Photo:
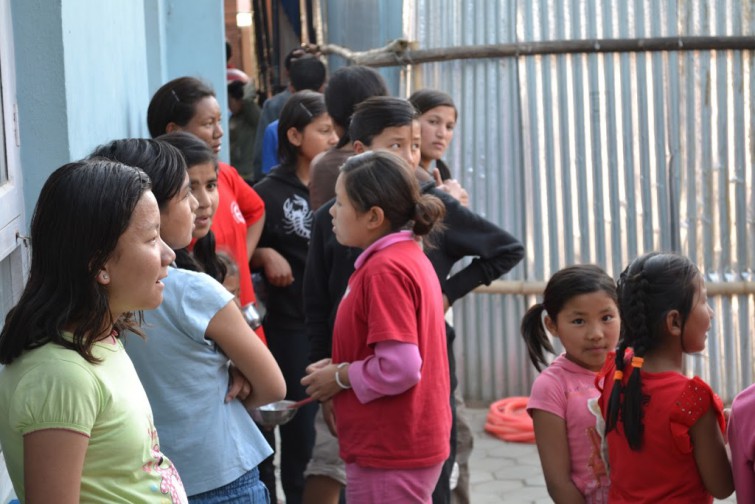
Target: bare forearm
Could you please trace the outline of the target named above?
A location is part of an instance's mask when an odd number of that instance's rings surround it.
[[[549,495],[553,500],[555,504],[585,504],[585,500],[584,497],[571,480],[557,483],[546,483]]]

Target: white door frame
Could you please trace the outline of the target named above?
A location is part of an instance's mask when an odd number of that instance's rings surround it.
[[[0,135],[0,157],[4,152],[7,169],[7,181],[0,175],[0,263],[5,274],[9,269],[11,282],[4,273],[4,280],[0,286],[1,293],[5,302],[15,304],[22,289],[27,270],[28,240],[24,237],[26,230],[20,156],[20,146],[16,92],[16,79],[12,24],[10,0],[0,0],[0,83],[1,87],[0,102],[2,106],[2,123],[4,134],[4,144]],[[4,503],[15,497],[4,459],[0,452],[0,503]],[[0,315],[0,327],[4,322],[5,314],[3,309]],[[21,247],[20,253],[14,253]]]
[[[0,72],[2,88],[2,98],[3,123],[5,135],[4,147],[8,173],[8,180],[0,185],[0,260],[4,259],[22,243],[21,237],[26,233],[25,229],[22,179],[20,157],[20,147],[16,93],[16,82],[12,24],[10,8],[10,0],[0,0]]]

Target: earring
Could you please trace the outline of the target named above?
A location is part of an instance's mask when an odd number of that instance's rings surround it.
[[[102,271],[101,271],[100,275],[102,280],[104,281],[108,281],[109,280],[109,276],[106,272]]]

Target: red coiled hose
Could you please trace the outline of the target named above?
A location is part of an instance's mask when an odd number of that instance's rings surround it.
[[[491,404],[484,427],[485,431],[505,441],[511,442],[534,443],[535,441],[533,422],[526,410],[526,406],[528,401],[528,397],[515,396],[499,400]]]

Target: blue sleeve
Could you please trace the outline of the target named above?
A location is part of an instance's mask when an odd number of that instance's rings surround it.
[[[268,174],[271,169],[279,164],[278,151],[278,120],[275,120],[267,126],[264,133],[262,149],[262,173]]]
[[[262,162],[262,151],[263,137],[267,127],[275,118],[275,114],[271,107],[271,100],[267,100],[263,105],[262,111],[255,135],[252,157],[252,162],[255,173],[261,168]]]
[[[166,282],[166,289],[163,303],[158,310],[163,309],[170,320],[181,332],[198,342],[208,344],[212,344],[205,336],[207,328],[213,317],[233,299],[233,295],[221,284],[205,273],[192,272],[184,270],[170,269],[168,279],[173,275],[177,276],[170,282]]]

